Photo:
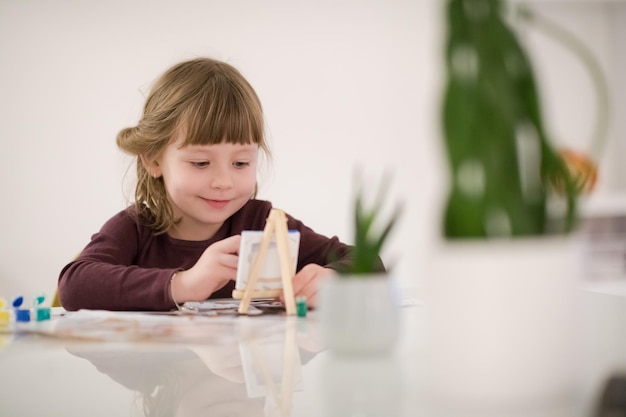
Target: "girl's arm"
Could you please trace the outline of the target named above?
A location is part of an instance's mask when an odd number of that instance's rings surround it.
[[[168,310],[175,306],[169,292],[170,278],[178,270],[174,268],[143,268],[133,264],[137,256],[142,238],[142,230],[126,210],[111,218],[95,235],[77,258],[64,267],[59,276],[59,297],[64,308],[68,310],[89,309],[128,310]]]
[[[170,310],[187,301],[200,301],[208,298],[235,279],[240,236],[236,235],[221,239],[217,237],[214,243],[177,241],[165,235],[155,236],[149,228],[144,226],[127,212],[122,212],[107,222],[76,259],[68,264],[61,273],[59,281],[59,294],[62,305],[68,310],[87,309],[128,310]]]

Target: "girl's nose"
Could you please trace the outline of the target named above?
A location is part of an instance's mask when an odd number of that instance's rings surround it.
[[[228,169],[224,168],[216,168],[213,173],[211,181],[211,187],[218,189],[226,189],[231,188],[233,184],[232,179],[228,171]]]

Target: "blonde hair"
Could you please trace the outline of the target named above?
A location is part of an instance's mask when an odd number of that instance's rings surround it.
[[[153,178],[140,160],[154,161],[176,137],[176,133],[184,130],[185,138],[182,147],[190,145],[209,145],[222,143],[245,144],[255,143],[269,158],[270,152],[264,137],[264,124],[261,103],[252,87],[237,69],[226,63],[207,58],[199,58],[180,63],[167,70],[154,84],[147,98],[142,116],[137,126],[122,129],[117,136],[117,144],[120,149],[136,157],[137,181],[135,192],[135,206],[139,218],[147,221],[157,234],[163,233],[176,223],[166,192],[162,178]]]

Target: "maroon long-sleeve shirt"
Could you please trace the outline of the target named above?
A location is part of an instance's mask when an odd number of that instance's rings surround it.
[[[67,310],[88,309],[131,310],[170,310],[176,306],[169,292],[170,279],[175,272],[188,269],[194,265],[206,248],[215,242],[240,233],[244,230],[262,230],[272,207],[270,202],[259,200],[251,200],[228,219],[211,239],[203,241],[187,241],[175,239],[166,234],[154,235],[153,230],[138,220],[132,206],[120,212],[106,222],[99,232],[93,235],[91,240],[79,256],[62,269],[59,279],[59,295],[61,303]],[[297,230],[301,233],[297,270],[310,263],[314,263],[332,268],[350,263],[350,248],[335,237],[329,238],[315,232],[300,221],[287,214],[289,230]],[[229,298],[235,285],[232,281],[213,294],[209,298]]]

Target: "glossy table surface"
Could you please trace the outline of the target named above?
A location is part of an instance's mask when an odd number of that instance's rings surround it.
[[[182,337],[183,342],[144,340],[95,341],[25,332],[0,335],[0,369],[2,380],[0,392],[0,416],[303,416],[402,416],[473,415],[489,416],[489,410],[443,411],[424,394],[429,379],[424,374],[424,341],[423,305],[417,302],[401,309],[401,334],[397,346],[390,354],[363,356],[341,356],[325,349],[320,337],[316,313],[312,312],[305,318],[266,315],[255,317],[219,316],[187,328],[185,335],[199,334],[198,338]],[[526,410],[517,414],[511,409],[509,415],[595,416],[596,402],[608,376],[626,371],[626,296],[583,291],[580,328],[581,358],[577,393],[555,408]]]

